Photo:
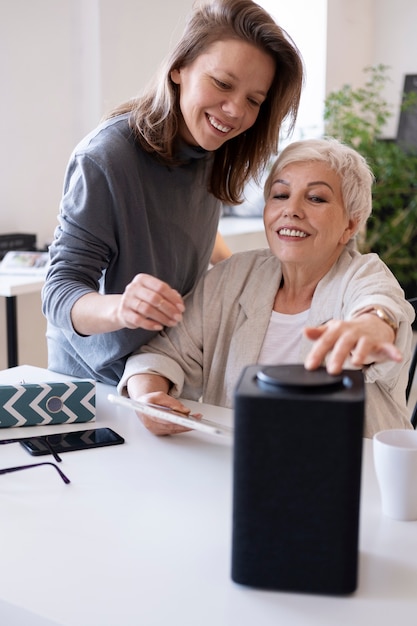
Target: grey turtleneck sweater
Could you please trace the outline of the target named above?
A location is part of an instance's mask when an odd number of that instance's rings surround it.
[[[127,357],[155,334],[141,329],[131,330],[127,329],[84,337],[74,331],[70,316],[71,308],[77,299],[92,291],[110,294],[121,293],[137,273],[146,273],[156,276],[184,295],[192,290],[197,280],[206,271],[214,244],[220,213],[220,202],[206,191],[212,162],[212,155],[198,148],[184,146],[180,153],[182,164],[175,167],[167,167],[142,150],[134,138],[128,123],[128,115],[123,115],[104,122],[77,146],[70,160],[66,174],[58,226],[50,249],[51,265],[43,291],[43,311],[47,318],[48,366],[51,370],[79,377],[89,377],[105,383],[116,384],[121,377]]]

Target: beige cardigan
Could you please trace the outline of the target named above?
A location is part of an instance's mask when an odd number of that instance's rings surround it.
[[[257,362],[266,331],[269,323],[274,300],[281,278],[281,262],[267,249],[239,253],[212,268],[198,284],[193,294],[187,298],[185,315],[181,324],[157,335],[150,343],[128,359],[123,377],[118,386],[119,392],[124,393],[128,378],[136,373],[151,372],[163,375],[172,382],[171,394],[220,406],[232,407],[235,388],[244,367]],[[362,255],[355,251],[346,248],[335,265],[318,284],[312,301],[307,324],[313,326],[319,325],[331,319],[350,319],[355,312],[369,305],[376,304],[387,308],[400,324],[395,343],[404,355],[402,363],[387,362],[370,366],[364,369],[366,388],[366,415],[365,436],[370,437],[380,429],[411,427],[405,402],[405,390],[411,353],[413,309],[404,298],[403,291],[389,270],[375,254]],[[311,347],[311,342],[303,337],[300,342],[299,363],[303,362]]]

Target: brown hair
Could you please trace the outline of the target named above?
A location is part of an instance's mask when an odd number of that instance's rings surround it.
[[[181,117],[178,86],[171,79],[172,70],[181,68],[190,64],[212,44],[220,40],[237,39],[250,43],[271,56],[275,63],[275,75],[266,99],[261,106],[256,122],[246,132],[227,141],[215,151],[209,189],[215,197],[228,204],[239,204],[245,183],[251,178],[256,179],[268,162],[271,155],[277,153],[280,130],[284,119],[289,118],[289,131],[293,128],[297,114],[303,81],[303,65],[300,53],[286,32],[278,26],[267,12],[251,0],[215,0],[210,3],[195,7],[188,20],[182,37],[164,63],[156,79],[143,95],[119,106],[107,116],[111,117],[124,113],[131,112],[130,124],[144,150],[155,153],[167,164],[175,164],[175,143]]]

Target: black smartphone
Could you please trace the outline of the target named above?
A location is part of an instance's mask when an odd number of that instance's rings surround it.
[[[46,435],[27,438],[20,441],[21,445],[33,456],[39,456],[51,454],[51,450],[56,453],[62,453],[70,451],[81,450],[100,447],[120,444],[124,443],[125,439],[110,428],[99,428],[93,429]]]

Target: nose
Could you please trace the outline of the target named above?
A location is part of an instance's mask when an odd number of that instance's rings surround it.
[[[243,100],[240,96],[236,95],[229,95],[222,105],[222,111],[228,115],[228,117],[238,119],[242,117],[244,112],[244,104]]]
[[[284,212],[284,216],[289,217],[295,217],[301,219],[304,217],[304,211],[302,207],[300,202],[293,199],[289,198],[285,205]]]

